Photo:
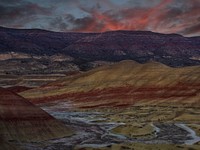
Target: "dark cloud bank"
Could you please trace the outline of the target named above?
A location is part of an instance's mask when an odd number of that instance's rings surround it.
[[[83,1],[79,0],[61,0],[55,1],[51,0],[47,1],[37,0],[0,0],[0,25],[2,26],[20,28],[40,28],[58,31],[67,31],[90,32],[100,32],[112,30],[147,30],[164,33],[177,33],[189,36],[196,36],[200,35],[200,0],[141,0],[140,2],[132,0],[126,0],[121,4],[119,0],[104,0],[100,1],[96,0],[87,0]]]

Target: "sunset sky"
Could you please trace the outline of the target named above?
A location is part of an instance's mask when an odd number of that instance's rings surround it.
[[[58,31],[67,31],[90,32],[100,32],[114,30],[145,30],[163,33],[176,33],[188,36],[200,36],[200,0],[0,0],[0,26],[6,27],[23,28],[37,28]]]

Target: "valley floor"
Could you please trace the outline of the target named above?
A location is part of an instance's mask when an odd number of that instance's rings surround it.
[[[68,109],[62,110],[59,103],[56,103],[41,107],[56,118],[73,127],[76,132],[73,136],[60,139],[56,139],[39,143],[31,143],[23,144],[22,148],[29,149],[43,149],[50,150],[59,149],[68,150],[72,149],[81,150],[129,150],[127,149],[146,150],[155,149],[172,150],[181,149],[196,150],[200,149],[200,112],[200,108],[173,107],[157,106],[135,106],[127,108],[115,108],[109,109],[109,108],[77,110],[72,110]],[[70,103],[62,103],[65,107],[70,105]]]

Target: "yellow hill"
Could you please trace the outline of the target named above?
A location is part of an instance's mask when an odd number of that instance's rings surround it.
[[[137,100],[141,101],[151,99],[158,100],[162,99],[163,100],[180,100],[190,98],[195,104],[198,100],[200,87],[200,66],[196,66],[179,68],[172,68],[156,62],[149,62],[145,64],[140,64],[133,61],[123,61],[119,63],[109,66],[104,66],[81,74],[70,77],[65,77],[60,79],[45,86],[38,88],[26,91],[21,93],[22,96],[29,99],[34,103],[39,103],[46,102],[58,99],[65,99],[69,98],[71,100],[80,101],[84,98],[88,104],[91,100],[99,104],[98,105],[105,103],[111,102],[115,99],[114,103],[119,103],[119,100],[125,102]],[[101,102],[97,100],[101,98]]]

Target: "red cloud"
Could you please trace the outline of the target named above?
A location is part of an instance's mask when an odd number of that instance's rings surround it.
[[[150,8],[147,7],[143,8],[135,8],[121,9],[117,11],[113,10],[112,11],[102,12],[98,10],[92,9],[92,10],[80,7],[82,10],[90,14],[90,22],[83,22],[80,28],[76,27],[73,31],[92,32],[102,32],[112,30],[149,30],[157,32],[170,33],[184,33],[183,30],[189,27],[191,23],[195,24],[199,22],[198,20],[196,21],[197,18],[200,17],[199,8],[200,2],[196,0],[192,0],[188,1],[183,0],[182,2],[185,3],[188,8],[185,10],[182,8],[173,7],[175,1],[171,0],[163,0],[155,6]]]
[[[134,8],[121,10],[114,15],[114,16],[108,12],[103,13],[99,11],[95,10],[89,10],[81,7],[82,10],[88,13],[90,13],[91,16],[93,21],[84,28],[76,29],[74,30],[78,31],[91,32],[97,31],[95,32],[101,32],[111,30],[138,30],[136,29],[142,30],[147,28],[150,23],[150,22],[152,19],[152,17],[156,16],[156,13],[163,8],[173,0],[163,0],[156,6],[152,8],[142,8],[138,9]],[[121,19],[119,19],[115,16],[121,16]],[[100,26],[102,27],[100,28],[96,28]]]

